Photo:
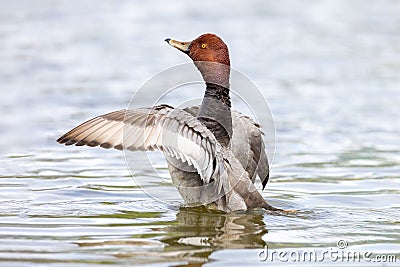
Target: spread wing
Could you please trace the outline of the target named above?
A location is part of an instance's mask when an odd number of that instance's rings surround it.
[[[165,105],[160,105],[150,108],[144,108],[132,110],[120,110],[96,117],[78,126],[62,136],[57,141],[66,145],[89,146],[99,146],[105,148],[125,149],[133,151],[159,150],[170,156],[177,158],[195,167],[204,183],[209,183],[214,180],[219,182],[219,190],[223,189],[221,185],[227,181],[224,160],[222,152],[222,148],[211,131],[193,116],[182,110]]]

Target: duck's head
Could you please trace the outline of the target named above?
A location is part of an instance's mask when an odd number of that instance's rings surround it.
[[[167,43],[188,55],[193,61],[214,62],[230,66],[229,54],[227,45],[223,42],[221,38],[214,34],[207,33],[200,36],[192,41],[188,42],[177,41],[169,38],[165,39]]]
[[[227,86],[229,81],[229,69],[230,64],[229,53],[227,45],[223,42],[221,38],[214,34],[206,33],[189,42],[185,42],[174,40],[169,38],[165,39],[167,43],[188,55],[193,61],[202,74],[205,81],[209,83],[218,83],[224,86]]]

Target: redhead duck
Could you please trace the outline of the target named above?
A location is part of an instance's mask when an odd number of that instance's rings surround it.
[[[165,155],[172,180],[187,205],[201,205],[227,212],[260,208],[271,210],[277,210],[266,202],[254,185],[255,178],[259,176],[264,190],[269,177],[269,166],[260,126],[248,117],[232,109],[229,93],[230,59],[227,45],[217,35],[207,33],[190,42],[183,42],[166,38],[166,42],[189,56],[202,75],[206,85],[205,95],[200,106],[194,106],[183,109],[174,108],[168,105],[158,105],[153,107],[130,110],[121,110],[98,116],[78,126],[60,137],[57,141],[65,145],[88,146],[96,146],[134,151],[159,150]]]

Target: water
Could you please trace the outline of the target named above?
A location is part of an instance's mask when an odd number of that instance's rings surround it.
[[[342,251],[369,251],[377,255],[395,255],[399,263],[400,220],[399,201],[400,145],[399,141],[400,27],[399,1],[248,1],[241,3],[201,1],[195,2],[147,1],[143,3],[102,1],[61,2],[45,1],[1,1],[0,6],[0,87],[2,92],[0,131],[0,266],[91,266],[102,265],[199,266],[207,262],[207,266],[287,264],[279,260],[262,262],[258,258],[259,250],[266,247],[272,252],[337,249],[338,240],[344,240],[349,246]],[[189,40],[204,32],[218,32],[230,46],[232,65],[250,77],[260,88],[271,106],[276,126],[276,152],[272,165],[271,178],[263,196],[274,205],[297,210],[297,214],[275,214],[258,212],[223,214],[199,209],[175,208],[182,201],[169,182],[149,185],[161,192],[172,204],[160,202],[149,197],[133,183],[121,152],[87,148],[63,147],[54,140],[75,125],[99,114],[126,107],[134,91],[150,76],[168,67],[188,61],[187,57],[163,43],[165,37]],[[155,154],[154,159],[160,173],[168,179],[165,161]],[[317,263],[325,266],[339,264],[328,259]],[[367,263],[362,261],[340,263],[363,266]],[[367,264],[373,266],[392,265],[375,261]]]

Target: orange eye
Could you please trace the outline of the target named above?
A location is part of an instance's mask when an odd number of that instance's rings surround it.
[[[203,43],[201,46],[201,48],[206,48],[206,44]]]

